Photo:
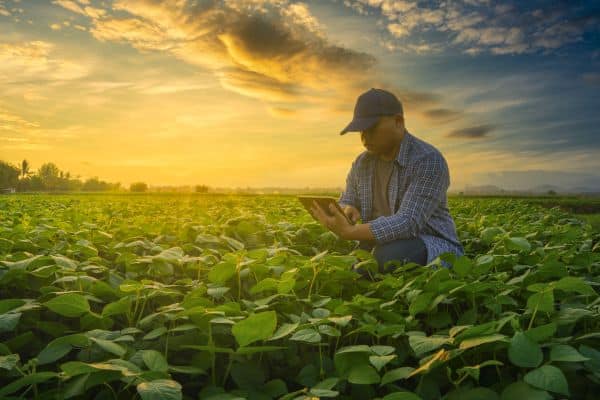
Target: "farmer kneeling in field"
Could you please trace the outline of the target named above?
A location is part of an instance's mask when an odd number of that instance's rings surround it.
[[[313,212],[322,224],[343,239],[360,241],[360,247],[366,250],[372,250],[382,273],[389,272],[394,263],[385,265],[387,261],[414,262],[425,266],[443,252],[451,252],[461,256],[465,251],[457,236],[455,224],[449,212],[446,193],[450,183],[447,163],[438,149],[411,134],[405,128],[402,105],[395,95],[385,90],[372,88],[358,97],[354,110],[353,120],[340,132],[341,136],[350,131],[361,131],[361,140],[366,149],[354,161],[347,177],[345,191],[341,194],[339,202],[346,215],[355,223],[360,217],[363,223],[351,225],[341,213],[332,206],[330,211],[335,214],[331,217],[318,207],[313,207]],[[356,270],[366,277],[366,271]],[[443,265],[449,267],[448,263],[442,261]]]

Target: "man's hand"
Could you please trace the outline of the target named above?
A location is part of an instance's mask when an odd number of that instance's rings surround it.
[[[329,210],[333,215],[331,216],[314,201],[313,202],[311,209],[312,214],[318,219],[320,223],[343,239],[350,239],[349,235],[354,226],[350,224],[344,215],[332,204],[329,205]]]
[[[353,206],[349,205],[348,205],[343,208],[344,212],[349,219],[354,224],[360,219],[361,215],[358,209]]]
[[[344,240],[376,240],[370,228],[370,224],[368,223],[357,224],[353,225],[349,223],[345,216],[332,204],[329,205],[329,210],[333,215],[328,215],[314,200],[311,209],[312,214],[321,224]]]

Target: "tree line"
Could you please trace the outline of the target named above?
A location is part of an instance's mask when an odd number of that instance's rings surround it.
[[[40,191],[116,191],[121,189],[121,184],[102,181],[98,177],[94,177],[84,180],[71,176],[70,172],[61,170],[56,164],[49,162],[42,164],[37,171],[32,171],[29,163],[26,159],[21,162],[20,166],[16,166],[4,161],[0,160],[0,189],[9,189],[14,188],[17,192]]]
[[[61,170],[56,164],[49,162],[42,164],[38,170],[32,171],[29,163],[25,158],[18,167],[0,159],[0,192],[6,191],[12,189],[18,192],[66,192],[77,191],[92,192],[115,191],[126,191],[127,189],[122,187],[120,182],[113,183],[100,180],[97,176],[82,181],[79,176],[73,177],[70,172]],[[129,187],[128,190],[132,192],[146,192],[149,188],[145,182],[132,182]],[[205,185],[197,185],[193,187],[195,192],[204,193],[209,192],[209,187]]]

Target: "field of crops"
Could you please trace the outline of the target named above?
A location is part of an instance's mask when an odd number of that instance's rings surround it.
[[[429,266],[402,264],[391,274],[380,275],[371,254],[355,249],[357,242],[342,241],[313,221],[294,197],[276,196],[156,195],[16,195],[0,197],[0,398],[57,399],[311,399],[322,398],[406,400],[423,399],[598,399],[600,388],[600,232],[557,207],[548,209],[522,200],[451,198],[449,206],[467,254],[463,257],[443,256],[453,267],[443,269],[438,258]],[[356,263],[374,273],[368,280],[351,268]]]

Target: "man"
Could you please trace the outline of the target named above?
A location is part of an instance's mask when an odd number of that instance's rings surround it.
[[[315,203],[312,209],[313,213],[323,225],[343,239],[360,241],[360,247],[372,251],[379,265],[380,272],[390,272],[388,261],[414,262],[424,266],[446,251],[461,255],[465,252],[457,236],[455,225],[447,207],[447,190],[450,184],[448,166],[443,156],[436,148],[408,132],[405,127],[402,105],[395,95],[385,90],[372,88],[359,96],[356,102],[353,119],[340,135],[350,131],[360,131],[362,142],[366,149],[354,161],[347,177],[345,191],[341,194],[339,202],[347,216],[355,223],[361,217],[363,224],[351,224],[332,206],[329,215]],[[441,261],[444,266],[449,267],[446,261]],[[357,271],[364,275],[366,271]]]

